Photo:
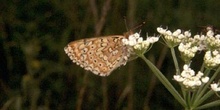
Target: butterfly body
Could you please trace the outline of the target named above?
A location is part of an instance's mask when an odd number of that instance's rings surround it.
[[[64,49],[66,53],[70,58],[72,61],[86,70],[88,70],[94,73],[95,74],[102,76],[108,76],[111,72],[117,68],[122,65],[125,65],[130,55],[130,54],[126,46],[122,44],[122,39],[126,38],[125,36],[121,35],[110,35],[112,36],[107,36],[94,38],[90,38],[73,41],[68,44]]]

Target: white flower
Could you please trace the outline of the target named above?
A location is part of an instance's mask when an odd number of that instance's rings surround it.
[[[180,45],[178,47],[179,51],[180,51],[182,56],[188,58],[189,59],[193,58],[198,50],[198,47],[197,46],[193,46],[191,42],[185,44],[184,43],[180,43]]]
[[[158,27],[157,30],[160,34],[165,34],[166,33],[166,29],[164,29],[160,27]]]
[[[205,50],[206,49],[205,36],[203,35],[196,35],[193,37],[193,41],[192,42],[196,43],[199,51]]]
[[[218,85],[217,83],[213,83],[212,85],[211,83],[211,89],[216,92],[220,91],[220,87],[218,82]]]
[[[218,33],[215,37],[218,39],[220,39],[220,35]]]
[[[139,43],[143,42],[143,38],[141,36],[139,39],[138,37],[137,43]]]
[[[219,34],[215,35],[214,36],[214,32],[211,30],[209,31],[208,31],[206,36],[205,39],[206,44],[208,49],[219,49],[220,47],[220,38],[219,40],[220,35]]]
[[[219,51],[215,50],[213,51],[207,51],[205,54],[204,59],[204,63],[205,63],[207,67],[215,67],[219,65],[220,63],[220,56]]]
[[[151,42],[149,43],[154,43],[158,41],[159,39],[159,37],[147,37],[147,41]]]
[[[181,76],[186,78],[190,78],[190,77],[195,75],[194,69],[193,71],[191,68],[188,67],[190,66],[185,64],[183,67],[184,70],[182,71]]]
[[[181,34],[177,36],[179,40],[180,39],[184,39],[186,37],[182,34]]]
[[[165,35],[171,36],[172,34],[173,33],[169,30],[165,32]]]
[[[130,40],[129,43],[130,46],[132,46],[136,45],[136,41],[134,40]]]
[[[183,32],[179,29],[178,29],[173,32],[169,31],[171,30],[164,29],[160,27],[158,27],[157,30],[163,37],[162,37],[166,44],[170,47],[174,47],[181,43],[183,40],[191,36],[191,33],[188,31]]]
[[[140,45],[136,45],[135,44],[134,49],[141,50],[142,48],[142,46]]]
[[[209,81],[209,77],[204,77],[203,79],[202,77],[202,82],[205,83],[207,83]]]
[[[174,31],[172,35],[175,36],[179,36],[181,34],[181,30],[180,29],[176,29],[178,30]]]
[[[185,64],[183,67],[183,70],[181,74],[179,75],[174,75],[173,77],[175,81],[176,79],[176,81],[181,83],[187,88],[193,89],[197,87],[198,87],[204,83],[207,83],[209,79],[208,77],[202,77],[204,74],[203,73],[199,71],[195,76],[195,74],[194,70],[193,70],[189,67],[190,66]]]
[[[190,31],[185,31],[184,34],[186,37],[190,37],[191,35]]]
[[[204,74],[203,73],[199,71],[197,75],[195,76],[199,77],[202,77]]]
[[[122,39],[122,43],[130,48],[131,48],[131,49],[134,53],[134,50],[139,50],[140,53],[144,53],[148,48],[149,50],[150,45],[158,41],[159,39],[159,37],[147,37],[146,41],[145,39],[144,41],[142,36],[141,38],[139,33],[134,33],[136,34],[133,34],[128,37],[128,39],[125,39],[127,38]]]
[[[209,30],[206,34],[206,35],[211,37],[214,36],[214,32],[211,30]]]
[[[174,80],[176,80],[178,82],[182,82],[186,79],[184,78],[179,75],[174,75]]]

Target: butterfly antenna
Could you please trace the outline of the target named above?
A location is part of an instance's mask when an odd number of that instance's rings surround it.
[[[136,26],[129,31],[131,31],[135,30],[143,26],[146,22],[142,22],[142,23]]]

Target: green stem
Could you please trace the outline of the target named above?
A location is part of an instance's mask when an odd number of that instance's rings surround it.
[[[192,94],[194,94],[192,98],[192,103],[195,103],[195,98],[197,98],[199,94],[200,93],[201,93],[204,88],[205,84],[204,84],[202,85],[201,85],[197,91]],[[210,69],[206,69],[204,73],[205,76],[207,76],[207,75],[210,71]],[[204,70],[203,69],[203,71],[204,71]]]
[[[197,109],[206,109],[211,107],[218,106],[220,105],[220,100],[218,100],[208,103],[196,108]]]
[[[173,86],[167,79],[154,65],[155,64],[153,64],[147,59],[146,59],[144,55],[140,55],[139,57],[141,57],[146,63],[153,72],[161,82],[168,90],[174,97],[182,106],[186,108],[187,107],[186,103],[181,96],[176,90]]]
[[[201,67],[200,71],[203,72],[205,68],[205,64],[204,61]]]
[[[220,67],[219,67],[216,72],[215,72],[211,78],[207,83],[206,85],[205,83],[205,85],[199,93],[198,91],[198,94],[195,99],[193,105],[194,106],[196,107],[199,106],[199,102],[198,104],[199,100],[201,100],[202,97],[208,88],[209,85],[210,87],[211,82],[215,79],[213,78],[217,78],[216,77],[220,71]],[[200,103],[202,103],[201,101]]]
[[[170,47],[171,51],[171,53],[174,63],[176,71],[176,74],[179,75],[180,75],[180,71],[177,59],[175,52],[174,47]],[[184,86],[181,86],[181,90],[183,95],[184,100],[187,100],[186,93],[183,87]]]
[[[179,75],[180,73],[179,66],[177,60],[177,59],[174,48],[173,47],[169,48],[171,49],[171,52],[173,59],[176,71],[176,74]]]
[[[213,90],[211,90],[205,94],[202,98],[199,98],[201,99],[197,102],[196,103],[195,107],[199,106],[201,104],[212,95],[214,94]]]
[[[191,91],[188,91],[187,94],[188,94],[187,101],[188,99],[187,103],[188,107],[191,107],[192,102],[191,104],[191,99],[192,95],[191,97]]]

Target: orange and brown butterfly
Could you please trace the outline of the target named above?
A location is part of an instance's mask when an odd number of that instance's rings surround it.
[[[91,38],[87,38],[70,42],[64,49],[65,52],[73,62],[85,69],[90,71],[97,75],[104,76],[108,76],[111,72],[117,68],[122,65],[125,65],[130,59],[131,55],[133,60],[136,56],[132,56],[127,46],[126,46],[122,43],[122,39],[126,39],[133,33],[131,30],[122,35],[112,35],[99,37]],[[133,30],[138,28],[142,26],[146,22],[141,22],[143,23],[139,25],[132,29]]]

